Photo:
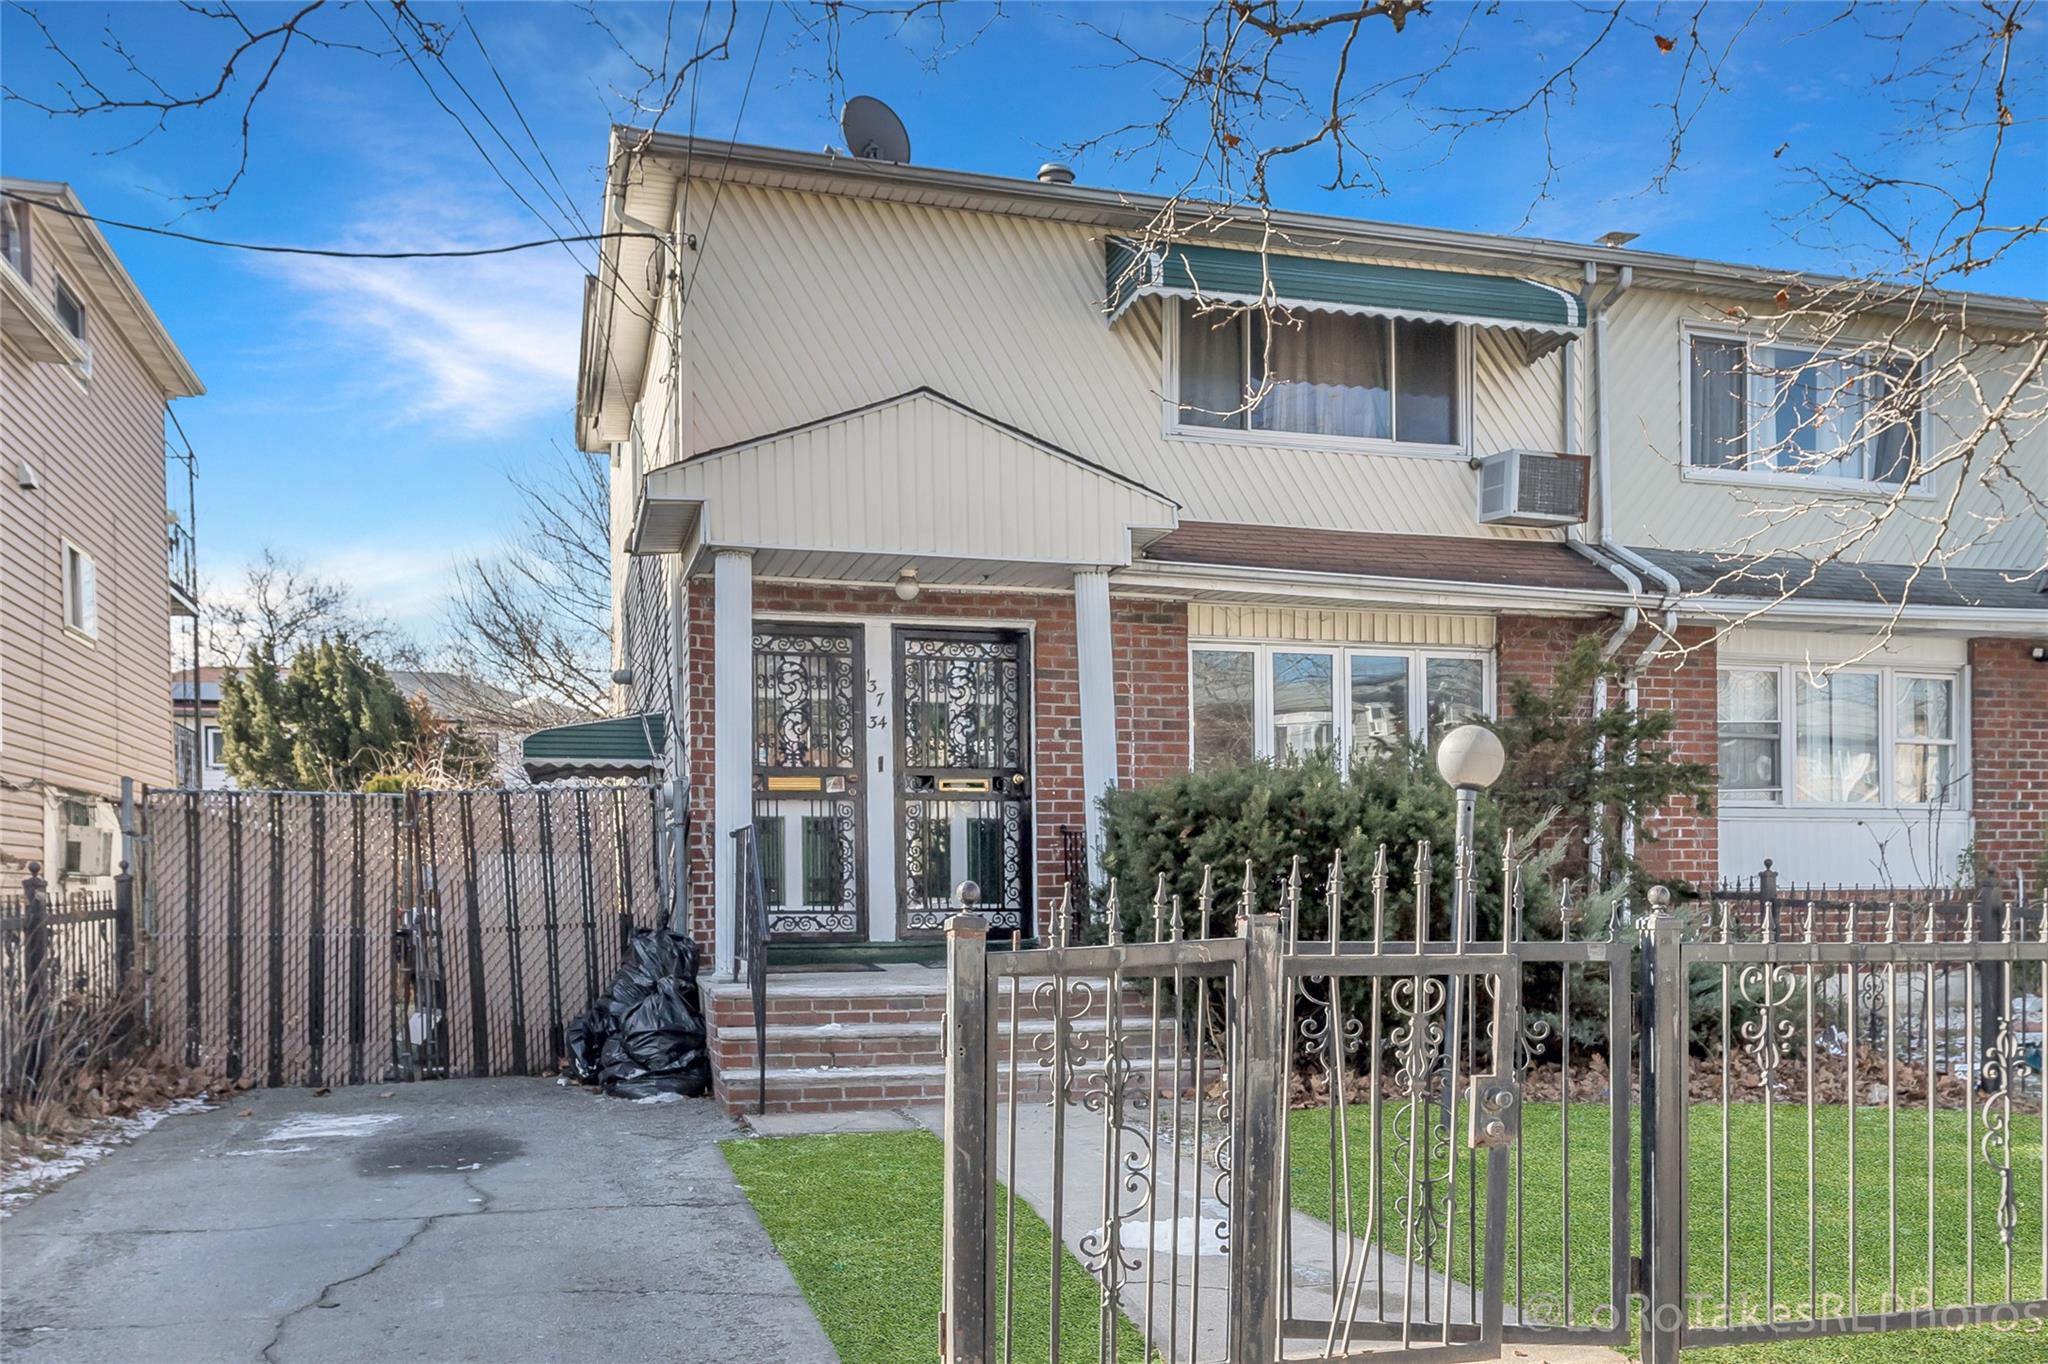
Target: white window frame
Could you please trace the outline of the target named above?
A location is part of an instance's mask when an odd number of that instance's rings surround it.
[[[1734,810],[1782,810],[1806,813],[1861,814],[1886,811],[1970,813],[1971,805],[1968,741],[1968,670],[1912,665],[1856,664],[1835,670],[1842,674],[1878,675],[1877,742],[1877,800],[1864,802],[1807,802],[1797,798],[1797,689],[1809,670],[1806,664],[1767,659],[1722,658],[1716,672],[1773,672],[1778,678],[1780,795],[1777,800],[1735,796],[1717,789],[1719,804]],[[1896,799],[1896,749],[1901,742],[1942,742],[1900,739],[1897,722],[1898,682],[1911,679],[1941,680],[1950,683],[1952,735],[1948,742],[1953,755],[1947,802],[1902,802]],[[1718,701],[1716,721],[1718,755]]]
[[[1813,490],[1885,498],[1899,495],[1928,501],[1936,495],[1924,479],[1917,483],[1898,484],[1795,471],[1721,468],[1694,465],[1691,396],[1691,373],[1694,340],[1737,342],[1744,346],[1745,364],[1758,346],[1783,346],[1810,349],[1819,357],[1847,355],[1857,349],[1859,343],[1806,341],[1795,336],[1759,337],[1753,331],[1685,321],[1680,324],[1679,369],[1680,419],[1678,465],[1682,479],[1696,482]],[[1921,402],[1914,433],[1917,450],[1923,454],[1929,449],[1930,403]]]
[[[219,725],[206,725],[202,732],[202,760],[206,768],[213,770],[224,770],[224,733]]]
[[[1191,702],[1194,656],[1198,652],[1248,653],[1254,657],[1253,715],[1254,757],[1269,760],[1275,757],[1273,741],[1273,655],[1278,654],[1319,654],[1332,657],[1332,732],[1340,767],[1347,770],[1354,756],[1355,737],[1351,731],[1350,660],[1353,656],[1398,657],[1408,659],[1408,737],[1419,741],[1425,736],[1427,720],[1427,665],[1431,659],[1475,660],[1481,664],[1481,713],[1490,719],[1497,714],[1495,664],[1491,651],[1442,647],[1276,640],[1253,640],[1195,637],[1189,642],[1188,673]],[[1197,762],[1193,705],[1189,705],[1188,752],[1191,766]]]
[[[52,274],[48,308],[57,318],[57,326],[63,326],[63,308],[59,299],[69,299],[78,311],[78,331],[63,328],[85,355],[76,366],[76,371],[88,380],[92,375],[92,312],[83,295],[64,282],[62,274]]]
[[[61,541],[60,564],[63,627],[68,634],[87,642],[97,641],[99,634],[97,571],[95,557],[74,541],[66,538]],[[83,566],[82,584],[88,589],[82,602],[74,585],[72,568],[75,560]]]
[[[1451,444],[1408,442],[1375,438],[1328,436],[1264,430],[1220,428],[1186,423],[1178,399],[1180,388],[1180,322],[1183,309],[1194,305],[1189,300],[1163,299],[1162,304],[1162,433],[1167,439],[1213,444],[1467,460],[1473,451],[1474,398],[1472,324],[1452,322],[1456,335],[1456,412],[1459,440]],[[1396,391],[1395,358],[1390,355],[1388,376],[1390,397]],[[1360,314],[1388,321],[1383,314]]]

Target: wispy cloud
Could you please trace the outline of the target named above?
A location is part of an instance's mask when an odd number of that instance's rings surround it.
[[[375,261],[291,258],[271,266],[306,302],[311,343],[331,348],[334,382],[360,399],[388,402],[393,420],[443,422],[472,433],[492,432],[545,413],[566,411],[573,401],[579,330],[581,265],[564,248],[550,247],[505,256],[470,259]],[[467,206],[469,185],[443,182],[436,196],[395,196],[373,203],[340,235],[347,246],[373,250],[440,250],[534,239],[548,234],[539,223]]]

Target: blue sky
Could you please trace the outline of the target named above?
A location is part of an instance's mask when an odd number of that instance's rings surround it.
[[[108,229],[109,237],[210,388],[178,409],[202,460],[200,535],[205,575],[222,580],[266,544],[352,582],[370,605],[431,638],[455,560],[498,544],[514,511],[504,472],[532,466],[569,441],[582,264],[560,248],[478,262],[329,263],[215,250]],[[1365,103],[1359,134],[1382,154],[1387,193],[1330,192],[1326,160],[1289,167],[1274,182],[1280,205],[1430,225],[1589,239],[1610,228],[1640,231],[1646,249],[1827,270],[1868,266],[1867,242],[1795,229],[1789,166],[1844,151],[1920,174],[1938,169],[1943,152],[1922,138],[1885,146],[1900,120],[1872,92],[1900,46],[1818,24],[1832,5],[1761,9],[1729,3],[1708,7],[1715,46],[1738,34],[1719,95],[1692,126],[1679,172],[1651,189],[1671,131],[1665,96],[1685,51],[1661,53],[1653,34],[1683,34],[1691,11],[1643,6],[1580,73],[1575,103],[1557,106],[1549,135],[1558,170],[1550,198],[1536,199],[1545,155],[1541,130],[1530,120],[1472,135],[1447,152],[1411,103],[1394,94]],[[404,63],[341,50],[294,51],[257,109],[247,176],[222,208],[178,220],[188,230],[259,242],[432,249],[545,235]],[[963,3],[946,24],[854,25],[839,50],[846,92],[877,94],[903,114],[920,163],[1023,176],[1068,146],[1159,111],[1157,75],[1122,64],[1108,31],[1149,52],[1181,55],[1192,49],[1191,10],[1168,5],[1010,6],[1001,19]],[[576,7],[548,3],[415,6],[428,20],[473,25],[566,188],[594,221],[606,131],[634,80],[630,66]],[[156,224],[178,218],[177,197],[217,185],[234,166],[236,108],[196,113],[132,147],[146,120],[52,119],[12,101],[0,113],[0,170],[72,183],[94,213]],[[837,142],[835,93],[796,10],[742,8],[729,62],[712,66],[663,127],[813,150]],[[1478,103],[1528,88],[1585,44],[1596,18],[1575,4],[1510,3],[1488,14],[1446,6],[1395,33],[1372,29],[1354,59],[1362,84],[1425,64],[1456,41],[1463,49],[1434,94],[1440,104]],[[165,82],[217,70],[224,35],[171,5],[42,5],[42,17],[89,70],[116,79],[120,61],[99,45],[110,28]],[[2039,100],[2046,43],[2027,36],[2001,214],[2012,221],[2048,213]],[[12,5],[0,21],[0,73],[9,89],[47,101],[62,67]],[[524,143],[478,47],[458,31],[446,60],[502,127]],[[1152,188],[1155,159],[1092,152],[1075,163],[1085,183]],[[2038,250],[1980,274],[1976,288],[2039,296],[2048,292],[2048,267]],[[636,52],[657,51],[665,6],[640,3],[600,11]],[[359,5],[321,16],[326,35],[389,46],[374,11]],[[426,67],[503,164],[503,152],[431,62]],[[1909,41],[1924,53],[1958,22],[1936,14]],[[289,10],[256,3],[241,10],[255,27]],[[681,4],[676,27],[691,38],[703,8]],[[760,70],[739,109],[758,33]]]

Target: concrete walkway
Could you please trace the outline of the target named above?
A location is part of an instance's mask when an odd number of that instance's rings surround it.
[[[1150,1160],[1141,1163],[1155,1190],[1149,1207],[1127,1193],[1119,1229],[1125,1277],[1119,1300],[1126,1317],[1142,1327],[1149,1322],[1153,1352],[1176,1363],[1224,1359],[1229,1261],[1217,1229],[1227,1211],[1214,1200],[1216,1123],[1212,1112],[1200,1154],[1192,1141],[1192,1106],[1189,1138],[1176,1145],[1163,1130]],[[1417,1320],[1443,1321],[1447,1302],[1453,1322],[1471,1321],[1474,1299],[1467,1285],[1364,1242],[1338,1236],[1327,1222],[1296,1211],[1290,1214],[1292,1298],[1283,1310],[1296,1319],[1327,1322],[1333,1316],[1335,1290],[1348,1270],[1355,1321],[1401,1320],[1404,1302],[1415,1299]],[[1062,1240],[1084,1265],[1099,1257],[1105,1146],[1102,1117],[1076,1106],[1069,1110],[1063,1138],[1066,1177],[1058,1191]],[[1034,1104],[1018,1109],[1015,1170],[1008,1155],[1009,1105],[997,1108],[997,1176],[1049,1224],[1055,1203],[1052,1154],[1053,1121],[1050,1105]],[[1536,1364],[1606,1364],[1624,1357],[1604,1347],[1504,1346],[1500,1358]],[[1290,1340],[1287,1358],[1324,1359],[1325,1337]],[[909,1110],[912,1117],[943,1138],[943,1109],[925,1106]],[[1129,1169],[1133,1149],[1142,1154],[1148,1144],[1142,1134],[1127,1137],[1119,1168]],[[1417,1326],[1416,1345],[1433,1344],[1430,1328]],[[1354,1338],[1350,1349],[1371,1348],[1372,1342]]]
[[[716,1147],[737,1129],[705,1100],[640,1105],[533,1078],[344,1089],[319,1099],[304,1090],[252,1091],[211,1112],[175,1118],[0,1222],[6,1284],[0,1322],[6,1357],[41,1364],[82,1361],[568,1360],[633,1359],[810,1364],[836,1357]]]

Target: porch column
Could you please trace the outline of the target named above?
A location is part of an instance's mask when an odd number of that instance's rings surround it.
[[[714,804],[716,842],[715,973],[729,976],[736,970],[737,916],[740,892],[731,834],[752,821],[752,642],[753,602],[750,551],[721,549],[714,554],[714,679],[715,773]]]
[[[1100,817],[1096,802],[1104,791],[1117,785],[1117,738],[1109,587],[1107,571],[1091,570],[1075,573],[1075,613],[1082,780],[1085,801],[1085,827],[1091,860],[1099,857],[1101,849]]]

